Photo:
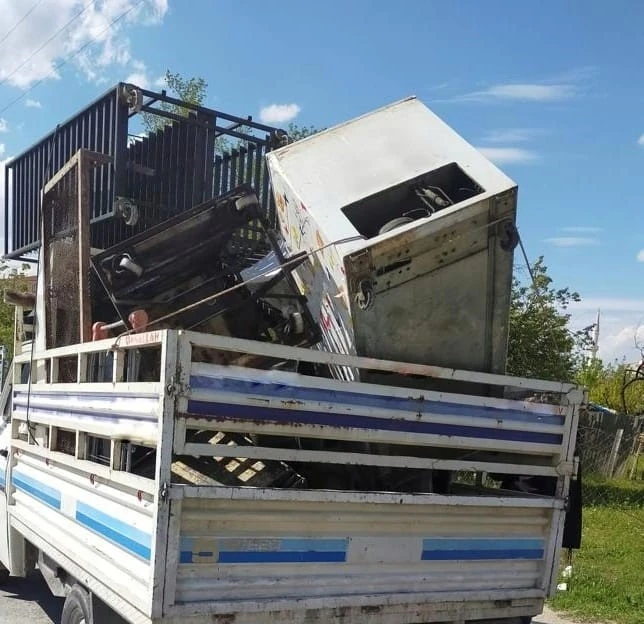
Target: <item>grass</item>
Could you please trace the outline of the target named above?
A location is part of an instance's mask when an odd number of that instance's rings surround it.
[[[600,622],[614,622],[618,624],[644,624],[644,481],[617,480],[607,481],[588,479],[584,486],[583,546],[575,555],[573,561],[573,577],[568,580],[568,591],[558,593],[550,603],[551,609],[563,611],[578,619]]]

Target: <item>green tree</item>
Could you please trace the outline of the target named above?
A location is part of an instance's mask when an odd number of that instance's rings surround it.
[[[580,300],[579,294],[567,288],[555,288],[549,275],[542,256],[531,267],[532,277],[527,283],[515,276],[512,288],[510,312],[510,323],[507,368],[508,373],[514,375],[561,381],[572,381],[580,368],[584,351],[588,346],[588,331],[572,332],[569,326],[570,316],[568,310],[569,304]]]
[[[318,129],[313,126],[302,126],[295,123],[291,122],[286,130],[288,135],[291,142],[294,142],[302,139],[322,131],[323,129]]]
[[[644,414],[644,367],[632,366],[625,363],[614,362],[606,365],[600,360],[593,360],[585,363],[579,372],[577,381],[588,388],[590,401],[626,414]]]
[[[185,102],[196,105],[203,105],[206,95],[208,84],[203,77],[198,77],[184,78],[178,73],[174,73],[167,69],[164,77],[165,85],[172,96]],[[143,113],[142,122],[145,128],[148,132],[152,132],[161,129],[166,125],[172,123],[172,120],[150,113]],[[165,102],[160,102],[158,108],[176,115],[187,117],[191,109]]]
[[[30,291],[31,286],[26,274],[30,267],[30,264],[15,265],[0,261],[0,278],[2,291],[0,295],[0,345],[5,345],[7,356],[7,361],[10,362],[13,356],[14,340],[14,332],[15,306],[5,302],[4,294],[8,291],[18,292],[22,293]]]

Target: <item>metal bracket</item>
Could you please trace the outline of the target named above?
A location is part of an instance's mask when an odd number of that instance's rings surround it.
[[[375,296],[372,281],[365,279],[359,282],[358,287],[358,291],[355,296],[355,300],[359,308],[364,311],[368,310],[373,304]]]
[[[190,391],[190,386],[179,381],[178,382],[176,376],[172,376],[169,382],[166,387],[166,394],[171,397],[175,397],[180,395],[186,396]]]
[[[557,464],[555,468],[556,471],[559,476],[573,476],[576,472],[576,468],[574,462],[561,461]]]
[[[139,210],[137,205],[129,198],[119,196],[115,198],[114,205],[114,214],[122,218],[127,226],[135,226],[139,219]]]
[[[140,89],[132,84],[124,84],[120,96],[122,102],[128,105],[130,112],[133,113],[141,111],[143,103],[143,95]]]
[[[499,223],[500,248],[507,252],[512,252],[518,245],[520,238],[518,231],[512,220],[508,219]]]

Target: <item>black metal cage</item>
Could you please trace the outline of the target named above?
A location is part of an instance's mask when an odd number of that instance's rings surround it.
[[[93,248],[105,249],[118,243],[201,203],[220,196],[241,184],[251,184],[259,197],[261,209],[270,223],[275,224],[275,213],[264,156],[270,150],[284,143],[287,134],[277,128],[254,122],[251,117],[239,117],[186,102],[125,83],[120,83],[6,165],[5,188],[5,254],[6,258],[27,259],[40,245],[40,226],[41,192],[47,181],[81,148],[108,155],[112,161],[93,169],[90,181],[90,202],[91,244]],[[141,114],[162,120],[149,132],[138,132]]]

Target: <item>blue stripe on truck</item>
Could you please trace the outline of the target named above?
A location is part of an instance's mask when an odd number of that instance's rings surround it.
[[[223,564],[264,563],[337,563],[346,561],[349,538],[225,538],[205,540],[199,538],[183,537],[180,544],[180,563],[219,563]],[[195,550],[208,546],[209,550]]]
[[[560,445],[563,441],[563,436],[558,434],[486,428],[466,425],[459,425],[380,418],[360,415],[286,409],[204,401],[188,400],[188,413],[204,416],[211,416],[233,420],[274,422],[292,425],[325,425],[335,427],[401,432],[450,436],[541,444]]]
[[[54,488],[49,486],[18,471],[14,470],[12,480],[14,487],[53,508],[60,510],[61,506],[61,495],[59,491]]]
[[[224,551],[219,553],[217,563],[237,564],[248,563],[340,563],[346,561],[346,552],[320,551],[282,551],[278,552],[244,551]]]
[[[79,501],[77,504],[75,518],[82,525],[134,554],[138,555],[144,559],[149,560],[151,555],[151,536],[107,514]]]
[[[456,416],[563,426],[565,420],[565,416],[501,408],[409,398],[317,388],[302,387],[280,383],[200,375],[193,375],[190,379],[191,388],[275,397],[275,398],[352,405],[366,407]]]
[[[423,540],[422,560],[428,561],[455,560],[490,560],[513,559],[543,559],[545,545],[543,539],[522,538],[430,538]]]

